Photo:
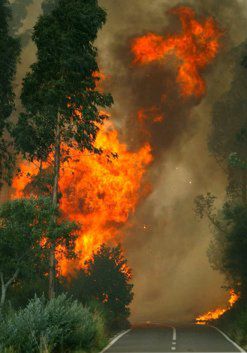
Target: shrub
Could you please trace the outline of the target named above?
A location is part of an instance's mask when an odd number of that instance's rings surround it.
[[[234,307],[229,311],[224,314],[217,322],[217,326],[218,326],[224,331],[235,341],[239,343],[242,347],[246,349],[247,347],[247,308],[245,304],[240,299],[240,302],[236,303]]]
[[[15,353],[40,353],[41,351],[52,352],[63,352],[69,349],[88,349],[98,345],[102,342],[104,335],[103,330],[104,324],[100,316],[93,313],[77,301],[75,301],[63,294],[47,303],[44,298],[35,298],[29,302],[26,308],[20,310],[13,315],[7,317],[2,325],[0,335],[0,349],[13,349]]]

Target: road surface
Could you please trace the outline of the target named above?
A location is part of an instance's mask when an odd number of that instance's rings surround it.
[[[241,348],[221,332],[212,327],[196,325],[192,325],[188,326],[173,327],[163,326],[155,326],[137,327],[130,330],[115,338],[110,344],[102,353],[150,353],[173,352],[245,352]]]

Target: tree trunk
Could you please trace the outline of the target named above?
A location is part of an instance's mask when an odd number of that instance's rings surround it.
[[[6,293],[9,286],[14,282],[17,277],[19,273],[19,269],[17,269],[13,276],[9,279],[7,283],[4,282],[4,279],[2,271],[1,273],[0,271],[1,288],[1,294],[0,307],[2,308],[4,306],[6,298]]]
[[[60,114],[58,114],[55,141],[55,146],[54,167],[54,180],[52,198],[52,205],[55,210],[58,206],[58,187],[60,168],[60,144],[61,140],[60,135]],[[55,297],[55,285],[56,271],[55,250],[55,240],[51,245],[50,257],[49,262],[49,299],[51,299]]]

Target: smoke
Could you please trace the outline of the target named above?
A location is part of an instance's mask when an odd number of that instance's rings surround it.
[[[115,103],[112,114],[122,133],[122,138],[128,141],[130,149],[138,148],[148,138],[152,144],[155,160],[147,175],[147,180],[151,182],[153,190],[147,199],[141,202],[136,213],[131,219],[132,229],[126,228],[127,235],[123,243],[134,274],[135,295],[132,307],[132,322],[142,322],[148,320],[159,322],[182,321],[192,320],[200,313],[224,303],[226,299],[226,292],[221,288],[224,283],[224,277],[211,269],[207,256],[207,250],[211,236],[207,221],[199,221],[194,214],[194,199],[197,195],[210,191],[223,200],[226,182],[224,173],[209,154],[207,146],[207,139],[210,129],[211,113],[212,107],[219,97],[228,89],[232,79],[232,69],[234,65],[234,48],[245,40],[247,6],[243,1],[229,0],[222,1],[208,0],[174,1],[158,0],[151,2],[147,0],[135,0],[127,3],[123,0],[100,0],[101,5],[108,11],[108,21],[97,41],[101,68],[105,74],[112,76],[107,80],[106,87],[114,95]],[[132,38],[151,32],[159,34],[176,33],[180,30],[179,21],[168,13],[168,9],[177,5],[191,6],[199,16],[213,16],[224,31],[221,52],[215,61],[204,73],[207,86],[207,94],[201,99],[180,100],[175,77],[177,62],[171,58],[168,64],[157,63],[143,67],[133,67],[130,46]],[[149,125],[150,137],[138,127],[136,121],[137,112],[142,108],[146,110],[153,106],[157,107],[164,117],[164,122],[160,125]]]

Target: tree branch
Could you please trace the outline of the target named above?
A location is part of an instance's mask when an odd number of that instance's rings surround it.
[[[14,281],[17,277],[20,271],[19,268],[15,271],[15,273],[14,274],[5,285],[5,286],[7,289],[9,285],[13,282],[14,282]]]
[[[207,211],[207,216],[211,223],[219,230],[225,234],[229,235],[229,232],[221,226],[219,222],[216,221],[212,215],[208,212]]]

